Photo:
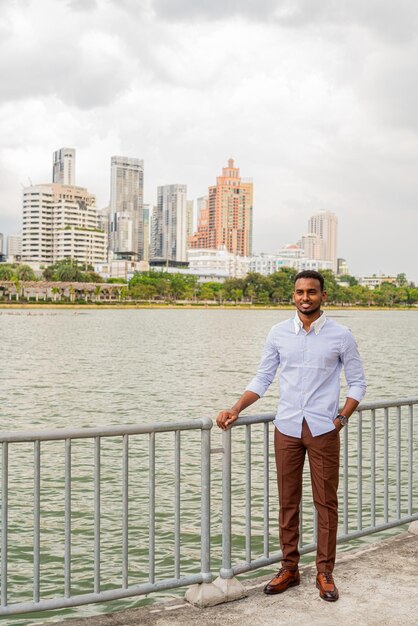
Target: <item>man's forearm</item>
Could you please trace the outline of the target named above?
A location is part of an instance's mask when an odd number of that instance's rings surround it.
[[[238,414],[240,413],[259,399],[260,397],[259,395],[251,391],[245,391],[238,401],[235,403],[230,411]]]
[[[341,414],[349,418],[358,406],[359,402],[353,398],[347,397],[345,401],[345,403],[342,409],[341,410]]]

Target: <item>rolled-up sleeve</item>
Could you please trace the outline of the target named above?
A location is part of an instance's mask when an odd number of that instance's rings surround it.
[[[341,358],[343,364],[346,381],[348,386],[347,397],[353,398],[359,402],[363,399],[367,386],[363,366],[356,342],[350,331],[347,331],[343,342]]]
[[[274,379],[278,367],[280,363],[280,354],[273,340],[273,330],[272,328],[266,339],[260,363],[255,377],[254,377],[246,388],[246,391],[250,391],[255,393],[261,397],[263,396]]]

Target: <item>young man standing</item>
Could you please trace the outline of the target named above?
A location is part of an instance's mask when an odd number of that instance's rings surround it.
[[[355,340],[350,331],[326,316],[320,308],[326,297],[323,275],[314,271],[302,271],[295,278],[293,298],[297,310],[294,317],[273,326],[268,335],[257,374],[241,397],[230,410],[221,411],[217,418],[217,425],[224,430],[228,429],[242,411],[264,395],[280,365],[280,399],[275,424],[275,453],[280,506],[279,519],[280,539],[283,557],[281,569],[263,590],[267,594],[276,594],[299,584],[299,510],[302,493],[302,476],[305,454],[308,453],[314,503],[318,514],[317,573],[316,583],[321,598],[328,601],[337,601],[339,596],[332,574],[335,562],[338,519],[338,504],[337,497],[340,449],[339,434],[363,397],[366,389],[365,376]],[[343,367],[348,387],[347,395],[342,411],[338,413],[340,386],[340,374]]]

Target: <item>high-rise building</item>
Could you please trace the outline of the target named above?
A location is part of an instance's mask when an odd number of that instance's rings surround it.
[[[21,260],[22,250],[22,236],[19,234],[10,234],[7,239],[7,257],[9,262],[18,262]]]
[[[140,159],[114,155],[111,159],[111,186],[109,232],[109,248],[116,257],[142,259],[144,258],[144,233],[143,200],[144,161]]]
[[[3,233],[0,233],[0,256],[2,257],[4,253],[4,237]]]
[[[346,259],[342,258],[338,258],[337,261],[337,275],[348,275],[349,273],[349,268]]]
[[[57,184],[75,186],[75,161],[76,153],[75,149],[65,147],[58,150],[53,153],[53,166],[52,181]]]
[[[299,244],[302,249],[304,253],[304,257],[308,259],[325,260],[326,248],[324,240],[317,234],[312,232],[306,234],[301,237]]]
[[[188,200],[187,203],[187,240],[187,246],[188,248],[190,238],[193,234],[193,225],[194,221],[193,218],[194,208],[194,204],[193,200]]]
[[[107,259],[107,238],[105,233],[98,229],[98,216],[95,204],[95,196],[89,193],[85,188],[52,183],[43,185],[33,185],[23,190],[23,216],[22,257],[23,261],[52,264],[61,259],[72,258],[82,263],[92,264],[102,262]]]
[[[150,252],[149,250],[150,259],[162,258],[162,207],[156,206],[153,207],[153,209],[150,220]]]
[[[252,252],[252,224],[253,202],[253,182],[249,179],[241,179],[239,172],[239,168],[235,168],[233,159],[229,159],[227,167],[223,168],[222,175],[217,177],[216,185],[209,187],[208,203],[207,224],[202,230],[198,230],[190,240],[190,248],[217,248],[223,244],[230,253],[243,256],[250,256]],[[202,225],[204,221],[204,212],[200,219]]]
[[[327,211],[321,211],[309,218],[308,227],[308,231],[317,235],[324,241],[324,260],[331,261],[333,270],[336,274],[337,270],[337,233],[338,221],[337,217],[333,212]]]
[[[200,249],[209,249],[209,217],[208,196],[205,196],[197,198],[197,232],[189,238],[188,243],[189,248]]]
[[[144,236],[144,244],[143,261],[149,261],[150,255],[150,221],[152,213],[152,207],[148,204],[144,204],[143,211]]]
[[[167,185],[159,186],[157,190],[157,205],[156,209],[153,213],[152,230],[152,239],[151,243],[152,251],[152,258],[168,261],[187,262],[187,249],[188,245],[187,236],[187,186],[182,184]]]

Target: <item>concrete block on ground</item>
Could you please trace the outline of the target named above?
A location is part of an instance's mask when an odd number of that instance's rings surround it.
[[[221,590],[224,596],[224,601],[227,602],[237,600],[245,597],[248,595],[244,587],[238,579],[234,577],[229,579],[221,578],[220,576],[215,579],[213,584]]]
[[[408,529],[409,532],[415,535],[418,535],[418,520],[417,520],[410,523]]]
[[[225,597],[222,591],[213,583],[202,583],[193,585],[188,589],[185,595],[185,600],[191,604],[200,608],[203,608],[220,604],[225,602]]]

